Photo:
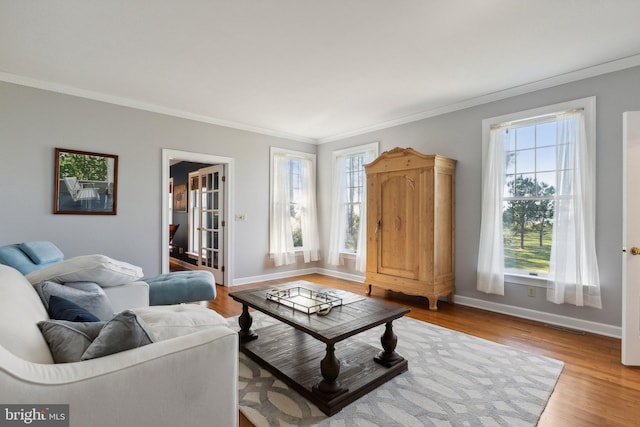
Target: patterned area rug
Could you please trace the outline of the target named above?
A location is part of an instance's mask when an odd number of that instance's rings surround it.
[[[410,369],[329,417],[281,381],[241,353],[239,367],[239,393],[240,411],[257,427],[316,426],[378,426],[382,427],[435,426],[535,426],[553,390],[563,368],[562,362],[405,317],[394,321],[394,331],[398,337],[397,352],[408,360]],[[385,326],[380,326],[353,337],[377,346]],[[255,312],[253,328],[257,329],[278,322],[264,314]],[[227,319],[230,325],[238,330],[237,317]]]

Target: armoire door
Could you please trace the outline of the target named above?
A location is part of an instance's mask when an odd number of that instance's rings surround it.
[[[378,273],[387,275],[412,279],[419,279],[419,223],[420,219],[419,204],[420,193],[419,188],[419,170],[398,171],[379,174],[379,181],[377,237]]]

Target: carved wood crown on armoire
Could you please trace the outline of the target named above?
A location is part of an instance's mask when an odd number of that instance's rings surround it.
[[[456,160],[437,155],[424,155],[410,148],[395,148],[381,154],[378,158],[365,166],[367,182],[367,263],[365,287],[370,294],[372,285],[384,289],[428,298],[430,310],[437,310],[437,299],[442,296],[447,296],[449,302],[453,304],[454,282],[454,202]]]

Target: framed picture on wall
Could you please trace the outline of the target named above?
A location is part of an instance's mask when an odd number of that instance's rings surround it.
[[[117,207],[117,188],[118,156],[114,155],[56,148],[55,152],[54,203],[54,214],[112,215],[116,215]]]
[[[173,190],[173,208],[174,212],[187,212],[187,188],[186,184],[177,184],[179,185],[174,185]]]

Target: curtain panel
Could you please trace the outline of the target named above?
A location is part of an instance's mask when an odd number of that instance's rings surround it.
[[[477,289],[486,293],[504,295],[504,258],[503,225],[502,213],[503,205],[504,175],[505,158],[504,149],[504,129],[492,129],[490,135],[490,145],[485,161],[485,169],[483,178],[482,195],[481,225],[477,272]]]
[[[586,134],[585,118],[582,111],[560,115],[557,121],[557,136],[558,140],[557,159],[558,171],[551,253],[547,294],[547,300],[558,304],[567,303],[579,306],[589,306],[602,309],[600,293],[599,272],[595,248],[595,185],[594,154],[595,144],[589,144]]]
[[[274,262],[275,266],[287,265],[295,262],[295,255],[290,216],[290,194],[287,176],[287,155],[279,153],[273,153],[273,159],[272,196],[270,214],[270,250],[269,248],[270,255]]]

